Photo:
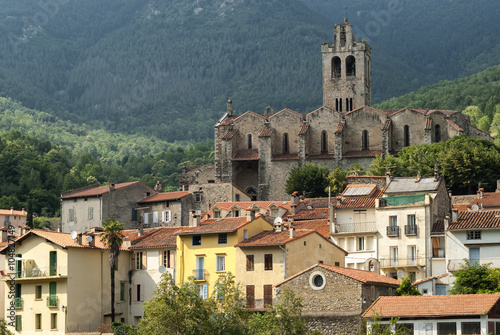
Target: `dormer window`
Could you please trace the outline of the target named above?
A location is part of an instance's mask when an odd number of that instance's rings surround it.
[[[279,215],[279,210],[278,206],[271,206],[270,209],[270,216],[273,217],[278,217]]]
[[[232,211],[232,217],[240,217],[240,209],[238,208],[234,208]]]
[[[216,218],[221,218],[221,211],[219,210],[213,210],[213,217]]]

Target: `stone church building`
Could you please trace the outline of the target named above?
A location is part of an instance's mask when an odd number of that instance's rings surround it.
[[[323,76],[323,106],[305,115],[286,108],[276,113],[269,106],[262,115],[249,111],[241,115],[234,115],[231,98],[227,104],[227,111],[215,125],[215,164],[211,166],[193,167],[181,177],[181,189],[187,189],[191,184],[204,183],[232,183],[254,198],[260,200],[287,200],[289,196],[285,192],[285,183],[291,168],[309,163],[326,166],[331,169],[337,166],[348,168],[356,163],[368,168],[375,155],[396,154],[406,146],[443,141],[457,135],[464,134],[476,138],[492,140],[490,135],[472,126],[467,116],[456,111],[409,108],[398,110],[379,110],[371,107],[371,49],[366,41],[356,41],[350,24],[347,19],[334,27],[334,43],[321,45]]]

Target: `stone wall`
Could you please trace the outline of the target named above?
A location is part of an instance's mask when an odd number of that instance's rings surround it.
[[[210,210],[214,206],[216,202],[225,202],[236,201],[237,195],[238,195],[240,201],[249,201],[251,200],[249,196],[237,188],[231,183],[205,183],[201,184],[195,184],[189,185],[188,191],[192,193],[200,193],[202,201],[196,202],[193,196],[192,207],[186,206],[184,207],[203,212]]]
[[[307,324],[309,331],[319,330],[325,335],[358,335],[361,327],[363,327],[364,323],[360,316],[314,316],[305,316]]]

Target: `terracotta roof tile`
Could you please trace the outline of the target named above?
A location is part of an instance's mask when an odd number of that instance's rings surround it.
[[[232,129],[234,130],[230,130],[226,132],[227,133],[223,135],[221,139],[223,140],[227,140],[231,139],[238,133],[238,129]]]
[[[431,234],[437,234],[444,233],[444,220],[437,220],[437,221],[433,223],[433,225],[431,229]]]
[[[470,207],[474,204],[484,208],[495,207],[500,207],[500,193],[498,192],[484,192],[482,198],[474,198],[468,205],[468,207]]]
[[[192,194],[192,193],[185,191],[179,191],[177,192],[169,192],[157,193],[151,196],[141,200],[137,202],[140,203],[160,202],[164,201],[175,200],[183,198]]]
[[[436,279],[440,279],[449,275],[449,273],[444,273],[444,274],[437,276],[433,276],[429,277],[419,280],[416,281],[412,283],[412,286],[415,286],[421,283],[431,280]]]
[[[23,216],[27,216],[27,211],[22,212],[24,211],[13,210],[12,212],[12,214],[10,209],[0,209],[0,215],[8,215]]]
[[[485,229],[500,228],[500,211],[460,211],[458,214],[458,221],[451,222],[448,227],[448,230],[471,229]]]
[[[100,186],[96,184],[91,188],[83,188],[80,192],[77,188],[77,190],[70,191],[62,193],[60,199],[66,199],[82,197],[89,197],[102,195],[109,192],[109,185]],[[137,181],[134,182],[130,182],[117,184],[114,185],[115,190],[122,189],[130,186],[136,184],[141,184],[148,189],[149,187]],[[151,190],[153,193],[154,191],[152,188]]]
[[[383,127],[382,128],[383,131],[386,131],[390,129],[391,124],[391,120],[389,119],[388,118],[385,122]]]
[[[449,119],[446,119],[447,123],[455,129],[460,132],[464,132],[464,129],[457,125],[456,123]]]
[[[338,125],[334,133],[336,134],[340,134],[342,133],[345,126],[345,121],[339,121]]]
[[[367,197],[345,197],[337,198],[336,208],[339,209],[366,208],[375,208],[375,200],[383,195],[384,190],[376,190],[371,196]]]
[[[130,250],[141,249],[161,248],[166,247],[175,247],[177,238],[175,234],[184,230],[190,229],[190,227],[159,227],[137,238],[129,248]]]
[[[295,229],[295,238],[290,238],[290,230],[285,230],[280,232],[276,232],[271,230],[262,232],[239,243],[234,246],[236,247],[252,247],[275,246],[282,246],[288,243],[299,239],[315,232],[314,230],[304,229]]]
[[[334,154],[326,153],[321,153],[323,154],[311,155],[307,155],[306,159],[308,160],[321,159],[334,159],[335,157],[335,155]]]
[[[426,118],[425,129],[426,130],[431,130],[432,128],[432,119],[430,118]]]
[[[307,220],[324,219],[328,219],[329,217],[329,209],[327,208],[314,208],[312,209],[302,209],[297,212],[293,217],[295,221]]]
[[[226,126],[231,125],[234,121],[236,119],[240,116],[238,115],[233,115],[229,116],[229,114],[225,119],[221,120],[217,125],[218,126]]]
[[[227,218],[209,219],[203,222],[200,226],[196,227],[190,227],[187,229],[177,233],[177,235],[184,235],[205,234],[226,233],[230,233],[235,232],[242,227],[250,223],[246,217],[238,217],[234,218]]]
[[[299,135],[305,135],[307,132],[309,128],[309,124],[302,124],[302,125],[298,134]]]
[[[449,295],[421,296],[381,296],[363,313],[362,317],[379,317],[388,318],[397,317],[401,318],[420,317],[462,316],[485,315],[500,301],[500,293],[494,294]]]
[[[304,116],[302,114],[292,110],[288,108],[285,108],[270,116],[268,117],[271,118],[277,116],[279,114],[286,112],[291,112],[300,116]]]
[[[328,219],[317,219],[315,220],[310,220],[296,221],[295,220],[294,225],[296,229],[305,229],[314,230],[316,231],[324,237],[327,238],[331,237],[330,236],[330,227],[328,221]]]
[[[276,154],[272,156],[272,160],[276,161],[277,160],[298,160],[298,153],[291,153],[287,154]]]
[[[360,151],[349,151],[343,154],[343,157],[349,158],[356,157],[375,157],[379,155],[382,155],[382,151],[380,150],[362,150]]]
[[[237,151],[234,155],[232,159],[234,161],[248,161],[257,160],[259,159],[258,150],[259,149],[242,149]]]
[[[273,128],[269,128],[262,130],[262,131],[259,135],[258,137],[260,138],[267,137],[272,137],[270,136],[274,133],[275,129]]]

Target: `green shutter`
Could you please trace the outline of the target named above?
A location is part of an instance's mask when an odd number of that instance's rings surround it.
[[[16,315],[16,319],[15,326],[16,331],[21,331],[22,329],[22,316],[20,315]]]
[[[20,254],[16,254],[15,257],[20,259],[18,261],[17,259],[15,264],[16,270],[16,276],[17,278],[21,278],[22,276],[22,260],[19,258],[22,258],[22,255]]]
[[[57,275],[57,255],[56,251],[51,251],[49,255],[50,263],[49,268],[50,273],[49,274],[50,276],[54,276]]]

